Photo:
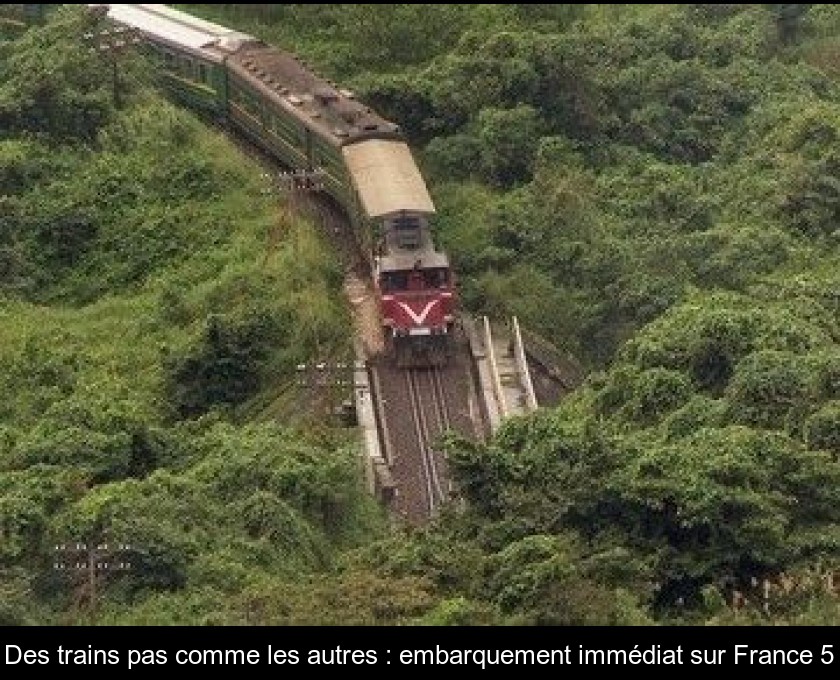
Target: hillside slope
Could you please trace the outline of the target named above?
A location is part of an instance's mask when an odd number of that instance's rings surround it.
[[[591,370],[587,384],[557,410],[509,424],[487,447],[454,442],[449,455],[469,502],[468,511],[426,535],[377,553],[369,562],[393,575],[430,574],[449,599],[438,614],[450,621],[506,620],[563,623],[663,620],[837,623],[837,599],[821,585],[837,563],[840,432],[840,308],[838,304],[838,186],[840,10],[830,5],[507,5],[254,5],[200,10],[298,51],[403,126],[418,149],[438,207],[438,237],[453,255],[467,307],[498,316],[517,314],[525,325],[579,356]],[[752,579],[776,582],[784,572],[797,587],[790,593],[773,586],[768,618]],[[754,604],[737,614],[727,607],[739,590]]]
[[[323,587],[343,550],[382,528],[379,512],[362,487],[355,436],[338,428],[310,426],[324,419],[296,385],[296,364],[347,350],[349,315],[341,300],[341,270],[311,224],[287,214],[266,191],[261,168],[241,155],[226,138],[152,91],[149,65],[132,56],[120,62],[124,107],[113,108],[109,65],[87,51],[81,37],[88,28],[79,7],[52,12],[49,22],[0,47],[0,402],[0,623],[237,623],[245,620],[237,598],[260,598],[316,577]],[[132,569],[102,578],[94,602],[83,573],[54,569],[55,562],[75,563],[75,544],[112,546],[103,559],[130,562]],[[317,614],[303,605],[287,614],[293,620]],[[316,616],[333,616],[322,606]]]

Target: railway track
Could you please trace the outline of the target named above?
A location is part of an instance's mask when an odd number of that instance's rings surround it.
[[[371,360],[371,370],[379,387],[377,398],[384,451],[399,492],[390,504],[394,514],[411,525],[419,525],[437,516],[454,495],[447,461],[441,446],[442,435],[451,432],[473,439],[482,437],[487,430],[475,384],[467,340],[459,335],[454,356],[445,367],[417,369],[398,369],[383,356]]]
[[[411,411],[411,419],[414,425],[421,465],[422,485],[425,497],[425,503],[429,517],[435,517],[449,496],[449,486],[443,454],[436,447],[436,438],[448,431],[451,426],[445,394],[441,385],[440,369],[411,369],[405,371],[405,378]]]

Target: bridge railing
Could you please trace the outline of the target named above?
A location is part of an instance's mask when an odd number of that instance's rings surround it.
[[[494,348],[491,328],[488,317],[484,315],[483,322],[484,345],[486,349],[492,387],[499,409],[499,416],[503,419],[509,415],[509,409],[502,385]]]
[[[513,350],[516,369],[523,392],[526,411],[532,411],[537,409],[538,405],[533,385],[523,342],[521,331],[517,317],[512,317]]]

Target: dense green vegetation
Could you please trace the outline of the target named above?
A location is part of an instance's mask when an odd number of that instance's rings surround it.
[[[128,55],[121,64],[125,106],[113,107],[109,66],[83,44],[84,22],[78,9],[55,12],[49,24],[0,46],[0,417],[0,622],[213,621],[219,601],[248,592],[253,598],[330,570],[339,553],[381,522],[360,486],[354,440],[344,432],[304,427],[312,404],[294,391],[296,364],[324,353],[344,349],[349,321],[340,296],[341,272],[309,223],[283,214],[266,194],[260,168],[232,150],[229,142],[184,111],[167,104],[146,85],[147,67]],[[109,543],[133,569],[102,583],[94,603],[83,575],[53,570],[57,558],[75,559],[76,553],[53,554],[55,544]],[[289,409],[299,399],[301,412]]]
[[[512,313],[589,366],[588,382],[556,409],[509,423],[486,445],[450,440],[448,454],[466,505],[420,532],[389,532],[361,490],[352,439],[339,429],[308,422],[295,411],[294,364],[342,345],[347,323],[339,298],[340,272],[307,222],[284,215],[262,194],[258,168],[231,151],[228,141],[150,92],[148,66],[131,57],[122,62],[126,103],[114,109],[107,65],[84,49],[79,11],[55,11],[47,25],[0,44],[0,328],[0,622],[239,623],[840,623],[838,601],[823,583],[837,563],[840,520],[840,390],[837,144],[840,139],[840,10],[824,5],[508,5],[236,5],[190,8],[295,50],[403,126],[417,151],[438,206],[437,237],[456,259],[465,305],[496,315]],[[95,608],[82,581],[52,570],[53,544],[77,540],[130,540],[133,569],[102,584]],[[751,584],[772,581],[769,601]],[[740,610],[730,607],[737,591],[749,600]]]
[[[455,258],[466,305],[496,315],[515,313],[530,327],[576,355],[591,369],[587,384],[555,410],[509,425],[487,446],[452,441],[449,453],[468,503],[466,511],[419,535],[373,546],[359,559],[380,574],[429,578],[440,598],[427,621],[593,623],[667,621],[837,623],[837,602],[822,584],[838,557],[840,472],[838,246],[837,144],[840,139],[840,11],[825,5],[513,5],[310,5],[206,7],[200,11],[299,52],[403,126],[418,153],[438,206],[437,237]],[[752,579],[773,579],[769,620]],[[737,613],[728,607],[736,590],[752,602]]]

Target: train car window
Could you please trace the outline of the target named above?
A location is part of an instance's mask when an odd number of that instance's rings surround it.
[[[393,271],[383,273],[380,280],[383,292],[403,291],[408,290],[416,291],[430,289],[438,289],[447,287],[449,280],[449,271],[445,268],[437,268],[433,269],[417,269],[409,271]]]
[[[408,272],[402,271],[394,271],[384,273],[381,279],[382,287],[384,292],[403,291],[408,288]]]
[[[442,288],[446,286],[448,282],[448,273],[446,269],[439,268],[435,269],[424,270],[426,287],[431,288]]]
[[[337,161],[335,154],[331,150],[324,154],[321,160],[322,165],[325,169],[329,169],[334,175],[341,170],[341,165]]]
[[[411,230],[418,229],[420,225],[418,217],[406,217],[402,216],[398,217],[394,220],[394,225],[396,229],[401,230]]]
[[[415,269],[408,274],[408,289],[414,291],[423,290],[426,286],[426,282],[424,272],[418,269]]]
[[[296,144],[298,141],[297,129],[295,124],[283,118],[278,118],[279,128],[284,139],[291,144]]]

